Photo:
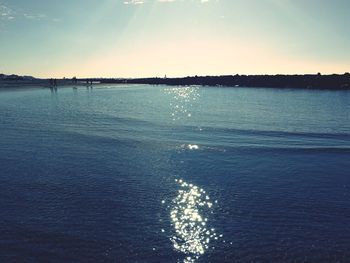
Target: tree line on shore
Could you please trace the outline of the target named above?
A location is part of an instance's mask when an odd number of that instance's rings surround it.
[[[350,73],[346,73],[341,75],[337,74],[327,75],[318,74],[300,75],[240,75],[214,76],[200,76],[177,78],[146,78],[124,79],[100,79],[101,83],[123,83],[146,84],[158,85],[162,84],[167,85],[195,85],[216,86],[239,87],[260,87],[283,88],[299,88],[322,89],[350,89]]]
[[[280,88],[297,88],[320,89],[350,89],[350,73],[323,75],[319,73],[318,74],[296,75],[241,75],[209,76],[193,76],[173,78],[164,77],[164,78],[155,77],[147,78],[75,78],[77,77],[58,79],[39,79],[29,76],[8,75],[0,74],[0,82],[14,82],[19,84],[24,81],[32,83],[42,83],[43,81],[49,85],[54,85],[53,83],[60,85],[67,85],[88,84],[92,85],[93,83],[116,84],[123,84],[127,83],[132,84],[169,85],[190,85],[213,86],[236,87],[257,87]]]

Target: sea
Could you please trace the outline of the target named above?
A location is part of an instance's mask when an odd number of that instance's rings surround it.
[[[176,262],[180,263],[205,262],[350,262],[350,91],[267,88],[128,85],[100,85],[90,86],[70,86],[54,88],[17,88],[0,90],[0,262],[38,263],[43,262]]]

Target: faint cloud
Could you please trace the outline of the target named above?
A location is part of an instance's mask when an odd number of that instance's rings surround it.
[[[124,1],[123,3],[127,5],[136,5],[143,4],[146,2],[142,0],[130,0],[128,1]]]
[[[3,4],[0,3],[0,21],[9,21],[15,19],[16,12],[12,9]]]
[[[126,5],[137,5],[144,4],[148,2],[168,3],[181,2],[198,2],[204,4],[204,3],[208,3],[212,1],[213,2],[217,2],[220,0],[125,0],[123,3]]]
[[[23,14],[23,17],[27,19],[36,20],[42,20],[47,18],[47,15],[43,14],[25,14],[27,13]]]
[[[45,14],[28,13],[24,13],[19,10],[13,9],[15,8],[10,7],[6,4],[0,2],[0,22],[4,22],[13,20],[18,19],[34,20],[39,21],[43,20],[48,19],[47,15]],[[57,22],[54,20],[58,18],[56,18],[51,20],[55,22]]]
[[[59,18],[53,18],[52,21],[57,23],[63,21]]]
[[[157,2],[166,3],[177,2],[175,1],[180,2],[180,1],[183,2],[187,2],[189,1],[194,2],[207,3],[211,1],[212,0],[156,0]],[[215,1],[218,2],[218,0]]]

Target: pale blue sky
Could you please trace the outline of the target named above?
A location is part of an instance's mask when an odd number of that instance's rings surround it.
[[[30,75],[41,77],[101,76],[106,77],[171,76],[236,74],[313,73],[343,73],[350,70],[350,1],[346,0],[174,0],[51,0],[0,0],[0,72]]]

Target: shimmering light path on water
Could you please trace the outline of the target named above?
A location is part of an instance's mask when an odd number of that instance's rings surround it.
[[[178,196],[172,200],[172,208],[170,213],[172,225],[175,229],[176,234],[171,239],[175,249],[180,251],[187,255],[185,258],[184,262],[193,262],[206,252],[205,251],[209,248],[210,239],[217,239],[217,235],[214,228],[208,228],[208,219],[206,215],[211,209],[213,205],[209,197],[204,190],[192,184],[189,184],[180,179],[181,180],[176,180],[181,188],[178,192]]]
[[[92,88],[80,87],[66,87],[51,91],[47,89],[29,89],[0,91],[0,262],[182,262],[347,262],[350,257],[349,247],[350,233],[348,226],[350,215],[350,93],[346,91],[332,91],[245,88],[100,85]]]
[[[194,262],[200,258],[209,247],[210,239],[218,239],[214,228],[209,228],[207,214],[212,208],[213,204],[204,190],[193,184],[185,182],[181,179],[175,179],[181,188],[178,192],[178,194],[172,201],[172,205],[170,214],[172,227],[175,229],[175,235],[170,238],[175,250],[179,251],[185,254],[183,262],[188,263]],[[200,98],[199,87],[176,87],[167,89],[164,91],[171,96],[170,108],[174,108],[171,114],[174,122],[192,117],[192,108],[194,103]],[[199,146],[195,144],[189,144],[181,146],[190,150],[198,150]]]

